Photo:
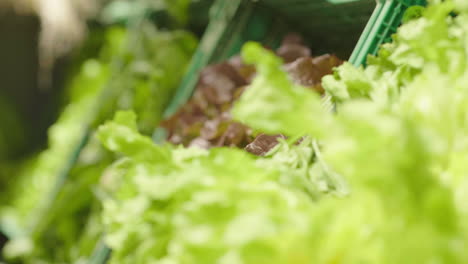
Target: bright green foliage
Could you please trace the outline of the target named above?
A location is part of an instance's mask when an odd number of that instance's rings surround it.
[[[422,17],[425,7],[416,5],[417,6],[412,6],[407,9],[404,14],[402,20],[403,23],[406,23],[410,21],[411,20],[416,19]]]
[[[280,184],[281,173],[266,160],[262,162],[244,151],[224,148],[209,151],[156,145],[148,138],[140,135],[129,121],[134,121],[135,117],[128,113],[120,113],[114,121],[100,128],[99,135],[104,145],[115,152],[124,154],[125,158],[116,164],[107,175],[106,185],[112,196],[104,201],[104,219],[107,229],[106,243],[113,249],[111,263],[271,263],[272,258],[277,263],[308,263],[312,256],[308,246],[312,238],[308,233],[311,223],[310,213],[313,206],[306,194],[286,184]],[[122,122],[125,116],[128,121]]]
[[[73,85],[79,85],[81,93],[77,93],[71,104],[65,108],[57,123],[52,126],[49,131],[49,148],[45,151],[41,153],[30,167],[24,170],[24,176],[18,175],[18,182],[16,185],[16,196],[9,206],[2,208],[2,220],[6,229],[10,229],[15,236],[15,226],[19,228],[24,227],[27,223],[31,221],[30,216],[34,215],[34,211],[44,205],[40,203],[44,200],[44,195],[50,192],[54,185],[54,180],[64,168],[64,157],[69,157],[75,149],[72,147],[78,144],[86,129],[84,125],[90,119],[95,102],[100,90],[107,80],[109,72],[108,67],[92,59],[83,65],[81,73],[75,80]],[[73,87],[76,91],[77,86]]]
[[[114,157],[113,153],[106,151],[94,137],[94,127],[109,117],[118,109],[132,109],[140,115],[138,126],[145,134],[150,134],[156,126],[196,47],[196,39],[190,34],[182,31],[168,32],[158,31],[152,25],[144,23],[140,32],[130,33],[121,28],[110,28],[107,32],[107,42],[102,49],[99,60],[90,60],[84,63],[81,72],[74,79],[69,91],[70,101],[57,122],[50,130],[49,148],[40,154],[36,160],[18,176],[20,180],[16,186],[15,196],[7,206],[2,205],[2,228],[14,238],[7,246],[4,251],[5,256],[12,258],[19,257],[26,263],[67,263],[87,261],[102,234],[101,222],[98,216],[101,209],[95,188],[106,167],[110,165]],[[81,152],[78,145],[84,137],[85,133],[89,133],[89,139]],[[54,198],[53,188],[64,179],[59,177],[67,177]],[[77,154],[78,158],[76,164],[67,164],[74,159],[72,154]]]
[[[284,141],[266,157],[257,158],[235,149],[214,149],[210,151],[153,145],[150,140],[137,133],[134,116],[125,112],[99,130],[100,140],[111,150],[125,156],[110,169],[105,187],[110,196],[104,202],[104,220],[107,231],[106,241],[113,250],[111,263],[204,263],[241,264],[276,263],[361,264],[468,263],[468,147],[467,142],[468,106],[468,13],[463,1],[433,1],[421,18],[413,19],[399,29],[394,42],[383,47],[378,57],[369,58],[369,66],[365,69],[345,64],[323,80],[323,86],[336,104],[336,113],[325,111],[318,95],[293,83],[281,69],[279,59],[256,44],[250,43],[245,46],[243,55],[246,62],[255,64],[258,73],[253,83],[236,104],[233,111],[234,117],[259,131],[286,134],[292,138],[288,142]],[[292,144],[303,135],[302,144]],[[453,11],[458,11],[458,17],[448,16]]]
[[[319,96],[312,91],[293,84],[282,70],[279,59],[256,44],[249,43],[243,50],[244,61],[257,65],[258,75],[233,109],[233,116],[258,131],[287,134],[291,139],[282,142],[265,157],[255,157],[240,150],[224,148],[204,150],[155,144],[137,131],[145,128],[132,112],[119,112],[114,120],[99,128],[97,135],[104,146],[122,158],[106,171],[101,181],[103,212],[102,220],[106,230],[106,242],[113,250],[111,263],[202,264],[351,264],[372,263],[385,264],[444,263],[468,264],[468,110],[468,9],[464,1],[434,1],[419,18],[410,20],[398,30],[393,43],[383,46],[378,57],[371,57],[365,70],[345,64],[323,80],[323,86],[336,105],[336,112],[325,111]],[[148,93],[143,90],[138,98],[143,101]],[[294,144],[301,137],[302,143]]]
[[[400,28],[392,44],[388,44],[381,50],[378,58],[370,58],[367,69],[355,69],[349,63],[339,67],[334,76],[324,77],[324,87],[337,103],[338,114],[319,116],[319,111],[302,112],[299,105],[296,118],[303,121],[293,126],[290,119],[278,115],[270,117],[272,123],[281,128],[271,132],[281,132],[285,129],[292,135],[297,135],[297,131],[308,131],[311,135],[321,139],[324,159],[330,167],[345,178],[351,187],[351,195],[341,204],[329,201],[318,203],[317,213],[326,208],[325,204],[334,208],[327,214],[333,232],[323,234],[323,239],[329,242],[317,246],[329,261],[323,263],[429,263],[433,261],[441,263],[467,263],[467,253],[462,249],[468,246],[466,203],[468,162],[461,165],[468,152],[466,124],[468,120],[466,108],[468,96],[467,62],[468,46],[467,12],[460,12],[456,18],[448,15],[457,8],[451,0],[429,6],[423,17],[409,22]],[[240,110],[236,112],[238,119],[257,129],[265,129],[264,122],[256,122],[262,114],[282,110],[281,106],[276,107],[286,92],[293,93],[297,88],[292,84],[270,78],[262,71],[256,80],[267,80],[256,88],[271,97],[251,97],[247,94],[241,98],[238,107],[242,109],[246,106],[263,110],[245,115]],[[259,48],[253,53],[248,45],[244,54],[246,59],[279,70],[277,65],[269,64],[266,58],[272,56]],[[365,227],[369,233],[366,243],[359,243],[362,235],[357,231]],[[317,104],[316,100],[308,99],[306,103],[296,99],[298,105]],[[456,166],[457,173],[452,173],[452,166]],[[326,133],[315,129],[319,125]]]

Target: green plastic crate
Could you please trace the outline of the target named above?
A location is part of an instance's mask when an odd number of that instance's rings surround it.
[[[210,22],[201,41],[200,45],[192,60],[187,73],[170,104],[164,114],[166,118],[174,114],[191,96],[193,91],[197,84],[200,71],[209,64],[222,61],[238,53],[245,42],[250,41],[257,41],[273,48],[278,47],[284,35],[289,32],[300,32],[315,54],[334,53],[343,58],[348,58],[351,54],[362,33],[366,36],[371,29],[368,22],[378,18],[382,4],[377,4],[375,0],[259,0],[215,0],[210,12]],[[157,129],[153,137],[156,142],[161,142],[165,137],[164,129]]]
[[[366,28],[368,34],[363,34],[354,51],[349,61],[356,66],[365,65],[368,55],[376,55],[381,45],[391,41],[391,37],[397,30],[401,23],[404,14],[407,9],[412,6],[419,5],[423,6],[426,5],[426,0],[383,0],[378,4],[380,7],[376,18],[370,21],[369,22]]]

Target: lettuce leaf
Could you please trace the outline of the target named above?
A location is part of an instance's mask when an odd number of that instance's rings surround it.
[[[130,40],[132,34],[120,28],[110,28],[107,32],[108,42],[101,51],[100,58],[85,62],[79,75],[75,76],[70,91],[71,100],[57,122],[50,130],[49,147],[36,158],[31,165],[19,174],[12,197],[8,203],[1,206],[2,229],[10,235],[11,240],[4,249],[4,255],[9,259],[19,258],[25,263],[76,263],[88,261],[102,233],[102,225],[99,215],[102,209],[98,197],[100,193],[96,188],[103,173],[115,158],[114,153],[106,150],[97,139],[95,126],[111,116],[118,109],[134,109],[140,116],[137,125],[132,129],[139,129],[147,134],[151,133],[161,118],[163,111],[182,75],[196,46],[196,39],[189,33],[181,31],[167,32],[156,30],[152,25],[144,24],[144,31],[138,33],[142,40],[129,51],[125,44]],[[123,74],[117,74],[109,62],[116,58],[123,61]],[[78,153],[74,153],[78,148],[84,138],[86,144]],[[109,86],[110,72],[114,78]],[[57,184],[62,186],[58,189],[53,189]],[[151,157],[153,153],[149,152],[147,157]],[[74,163],[73,155],[77,155]],[[142,150],[137,148],[134,153]]]
[[[448,15],[457,8],[451,0],[430,5],[421,18],[410,21],[399,29],[393,43],[383,46],[378,58],[370,58],[368,68],[355,68],[348,64],[338,67],[334,74],[323,78],[323,86],[336,105],[337,113],[317,115],[321,111],[301,111],[303,105],[314,105],[318,109],[318,100],[312,97],[312,92],[302,89],[301,93],[311,93],[290,100],[284,95],[295,93],[299,88],[276,76],[282,73],[277,63],[273,63],[266,50],[251,52],[251,46],[245,46],[244,56],[255,64],[261,64],[266,69],[260,72],[253,84],[257,92],[241,97],[234,115],[241,122],[246,122],[255,129],[269,129],[270,133],[283,133],[293,136],[301,136],[305,133],[319,139],[325,164],[345,179],[350,187],[350,196],[340,203],[324,199],[318,203],[313,219],[320,221],[326,212],[328,230],[334,230],[320,235],[324,243],[310,245],[323,259],[312,258],[314,263],[363,263],[422,263],[433,261],[444,263],[465,263],[468,255],[460,250],[468,244],[466,205],[466,178],[467,165],[461,165],[468,150],[465,145],[467,116],[464,107],[467,96],[467,66],[466,11],[459,11],[456,17]],[[298,105],[292,119],[282,114],[268,115],[264,113],[288,112],[283,103],[290,106]],[[365,227],[373,230],[366,240],[356,231]],[[324,133],[311,128],[311,124],[323,128]],[[340,219],[342,213],[348,217],[346,221]]]
[[[310,225],[309,216],[312,206],[305,193],[278,181],[280,174],[278,170],[265,168],[264,163],[257,163],[258,158],[241,150],[222,148],[215,148],[210,151],[193,148],[187,149],[168,145],[160,146],[153,144],[150,139],[139,134],[129,122],[136,118],[131,113],[119,113],[114,121],[102,126],[99,131],[100,138],[106,146],[125,154],[125,158],[119,162],[111,169],[114,180],[107,180],[114,183],[108,199],[104,201],[104,220],[106,227],[106,241],[113,251],[110,263],[216,263],[271,263],[271,259],[276,259],[276,263],[307,263],[311,257],[307,242],[311,239],[307,234]],[[139,148],[145,151],[144,158],[131,150]],[[124,116],[127,121],[120,122]]]

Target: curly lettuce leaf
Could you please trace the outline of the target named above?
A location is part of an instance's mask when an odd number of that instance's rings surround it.
[[[126,125],[118,121],[124,114],[129,121],[135,117],[128,113],[121,113],[116,117],[117,121],[106,124],[100,130],[100,137],[103,142],[114,142],[112,149],[120,149],[129,154],[125,159],[115,165],[113,174],[123,182],[119,186],[104,203],[104,220],[106,224],[106,242],[113,250],[111,263],[133,263],[137,262],[172,263],[243,263],[286,263],[307,263],[311,256],[307,245],[310,238],[307,234],[310,210],[312,205],[303,193],[282,185],[278,182],[279,171],[267,169],[257,164],[256,157],[240,150],[221,148],[208,151],[194,148],[190,149],[155,145],[148,139],[132,129],[133,125]],[[155,153],[153,160],[144,160],[131,152],[134,147],[142,147],[139,142],[147,142],[146,149],[158,149],[162,152],[170,151],[170,160]],[[126,131],[127,141],[121,140],[121,131]],[[129,146],[130,141],[136,145]]]
[[[140,116],[138,123],[133,129],[139,129],[147,134],[151,133],[161,118],[162,113],[188,63],[197,43],[191,34],[183,31],[165,32],[155,30],[152,26],[145,24],[143,32],[138,32],[143,41],[129,51],[124,44],[129,40],[131,34],[121,28],[111,28],[106,32],[107,42],[101,50],[100,61],[92,60],[85,63],[79,75],[75,77],[69,91],[71,101],[61,117],[50,131],[50,145],[19,177],[15,194],[10,204],[2,206],[2,227],[13,239],[4,250],[6,258],[19,258],[26,263],[48,262],[59,263],[69,263],[77,261],[86,261],[91,255],[102,232],[102,225],[98,216],[101,210],[97,195],[100,194],[95,189],[104,170],[115,158],[113,153],[104,149],[94,137],[94,125],[84,126],[92,121],[97,125],[119,108],[133,108]],[[118,78],[114,85],[106,89],[106,100],[98,102],[100,111],[96,111],[84,118],[100,98],[109,78],[108,62],[116,57],[122,59],[125,71],[121,74],[113,74]],[[48,200],[46,215],[28,218],[25,215],[34,215],[29,211],[37,209],[37,200],[46,200],[51,194],[51,190],[58,180],[57,175],[68,169],[66,180],[56,194],[56,199]],[[88,129],[90,130],[90,138],[80,152],[76,162],[65,168],[71,157],[74,142]],[[96,73],[100,69],[107,71],[105,75]]]
[[[359,263],[367,261],[373,263],[422,263],[430,261],[439,261],[443,263],[464,263],[468,257],[461,249],[468,243],[466,206],[461,206],[461,201],[466,198],[466,176],[460,171],[468,171],[467,165],[463,168],[461,160],[468,151],[465,145],[467,116],[464,108],[466,96],[466,23],[467,13],[460,13],[455,18],[448,15],[454,8],[452,0],[430,5],[421,18],[410,21],[399,29],[393,44],[386,45],[380,52],[379,57],[370,59],[369,67],[357,69],[348,64],[339,67],[333,76],[324,77],[323,86],[337,105],[337,113],[323,122],[323,116],[317,116],[315,112],[295,111],[295,118],[309,122],[295,121],[295,126],[280,115],[271,115],[256,123],[250,121],[265,112],[283,111],[281,103],[284,90],[293,91],[298,88],[285,82],[275,85],[267,71],[260,72],[254,83],[259,94],[268,94],[271,98],[249,96],[241,97],[239,105],[246,108],[250,112],[236,111],[238,120],[248,122],[253,128],[264,129],[263,123],[269,122],[275,124],[270,133],[283,133],[294,136],[304,135],[300,131],[308,131],[311,136],[318,137],[326,165],[346,179],[350,186],[350,195],[342,205],[324,200],[318,203],[316,212],[321,212],[330,202],[329,221],[336,233],[323,234],[322,239],[330,241],[318,247],[326,260],[341,263]],[[381,242],[382,248],[375,247],[368,255],[365,244],[354,243],[360,239],[360,234],[351,232],[362,228],[364,222],[375,227],[375,236],[367,237],[375,245]],[[257,51],[256,63],[271,68],[269,72],[282,73],[277,64],[267,62]],[[285,105],[317,103],[308,96],[303,96],[299,99],[287,100]],[[310,123],[330,129],[324,134],[314,134],[308,128]],[[355,217],[356,221],[342,222],[338,217],[341,211],[347,211],[346,215]],[[372,219],[366,219],[362,214],[365,206],[374,207]],[[369,199],[379,201],[374,205],[364,202]],[[392,233],[406,234],[401,240]],[[400,255],[389,252],[405,252]],[[339,255],[335,260],[331,255]],[[260,114],[250,109],[257,109]],[[315,216],[318,221],[322,216]]]

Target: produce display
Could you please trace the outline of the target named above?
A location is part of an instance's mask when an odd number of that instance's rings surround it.
[[[88,263],[102,241],[111,251],[109,264],[302,264],[468,264],[468,4],[462,0],[429,0],[428,7],[416,6],[409,8],[391,42],[381,46],[377,56],[369,56],[366,66],[357,67],[330,54],[317,55],[298,34],[288,34],[275,51],[255,42],[245,42],[240,55],[203,69],[192,97],[173,115],[163,120],[163,113],[184,75],[190,60],[197,66],[197,56],[191,58],[198,43],[190,32],[179,30],[163,30],[144,20],[136,31],[116,27],[106,30],[106,42],[96,57],[84,61],[70,85],[70,102],[50,132],[48,149],[18,169],[0,164],[0,175],[15,172],[18,176],[8,194],[13,197],[0,205],[0,228],[10,239],[3,249],[3,257],[12,263]],[[175,12],[188,7],[189,0],[179,0],[168,12],[185,21],[185,13]],[[166,142],[154,142],[151,136],[158,126],[166,131]],[[6,142],[0,133],[0,147]],[[0,149],[0,158],[7,152]]]
[[[110,122],[99,129],[99,138],[107,148],[124,156],[113,167],[108,180],[114,184],[108,191],[109,197],[103,202],[107,244],[114,250],[110,263],[390,263],[468,263],[468,215],[467,206],[468,180],[466,176],[468,151],[465,145],[467,92],[467,32],[468,8],[461,0],[431,3],[420,18],[410,20],[398,30],[393,43],[384,46],[377,57],[371,57],[365,70],[345,63],[323,79],[322,86],[336,106],[333,112],[325,106],[320,94],[292,81],[283,68],[282,60],[256,43],[248,43],[243,50],[244,62],[256,66],[256,76],[231,109],[232,119],[264,133],[286,135],[288,139],[280,139],[280,144],[262,158],[234,148],[216,147],[207,150],[196,147],[187,148],[169,144],[157,145],[137,132],[136,117],[130,112],[121,112]]]
[[[347,63],[337,69],[334,74],[323,78],[323,86],[336,104],[336,114],[322,111],[320,99],[309,92],[290,85],[278,69],[279,62],[252,43],[243,52],[250,62],[262,65],[264,75],[257,79],[234,109],[233,114],[237,119],[264,131],[279,132],[292,136],[307,133],[318,140],[322,151],[321,155],[329,167],[342,176],[350,186],[350,195],[344,199],[318,202],[313,213],[327,213],[322,217],[327,219],[320,228],[315,223],[313,229],[326,230],[319,245],[310,247],[317,250],[317,255],[309,262],[318,263],[431,263],[467,263],[467,257],[467,198],[466,156],[467,150],[464,144],[466,117],[466,40],[466,22],[468,10],[461,2],[445,1],[429,5],[422,18],[409,21],[399,29],[392,44],[384,45],[377,58],[370,57],[366,70],[357,69]],[[253,103],[262,110],[256,112]]]
[[[276,145],[278,135],[259,135],[250,128],[241,123],[232,120],[230,112],[233,104],[250,84],[255,75],[255,67],[243,63],[242,58],[236,56],[226,62],[210,66],[201,72],[200,80],[192,98],[174,115],[162,123],[168,134],[168,141],[174,144],[182,144],[186,146],[195,146],[203,148],[208,148],[226,146],[232,146],[243,148],[257,155],[263,155]],[[303,42],[300,36],[296,34],[290,34],[284,38],[282,45],[275,52],[284,59],[284,69],[295,83],[305,86],[322,94],[324,92],[321,86],[321,77],[331,73],[333,68],[342,63],[336,56],[328,54],[312,57],[312,52]]]

